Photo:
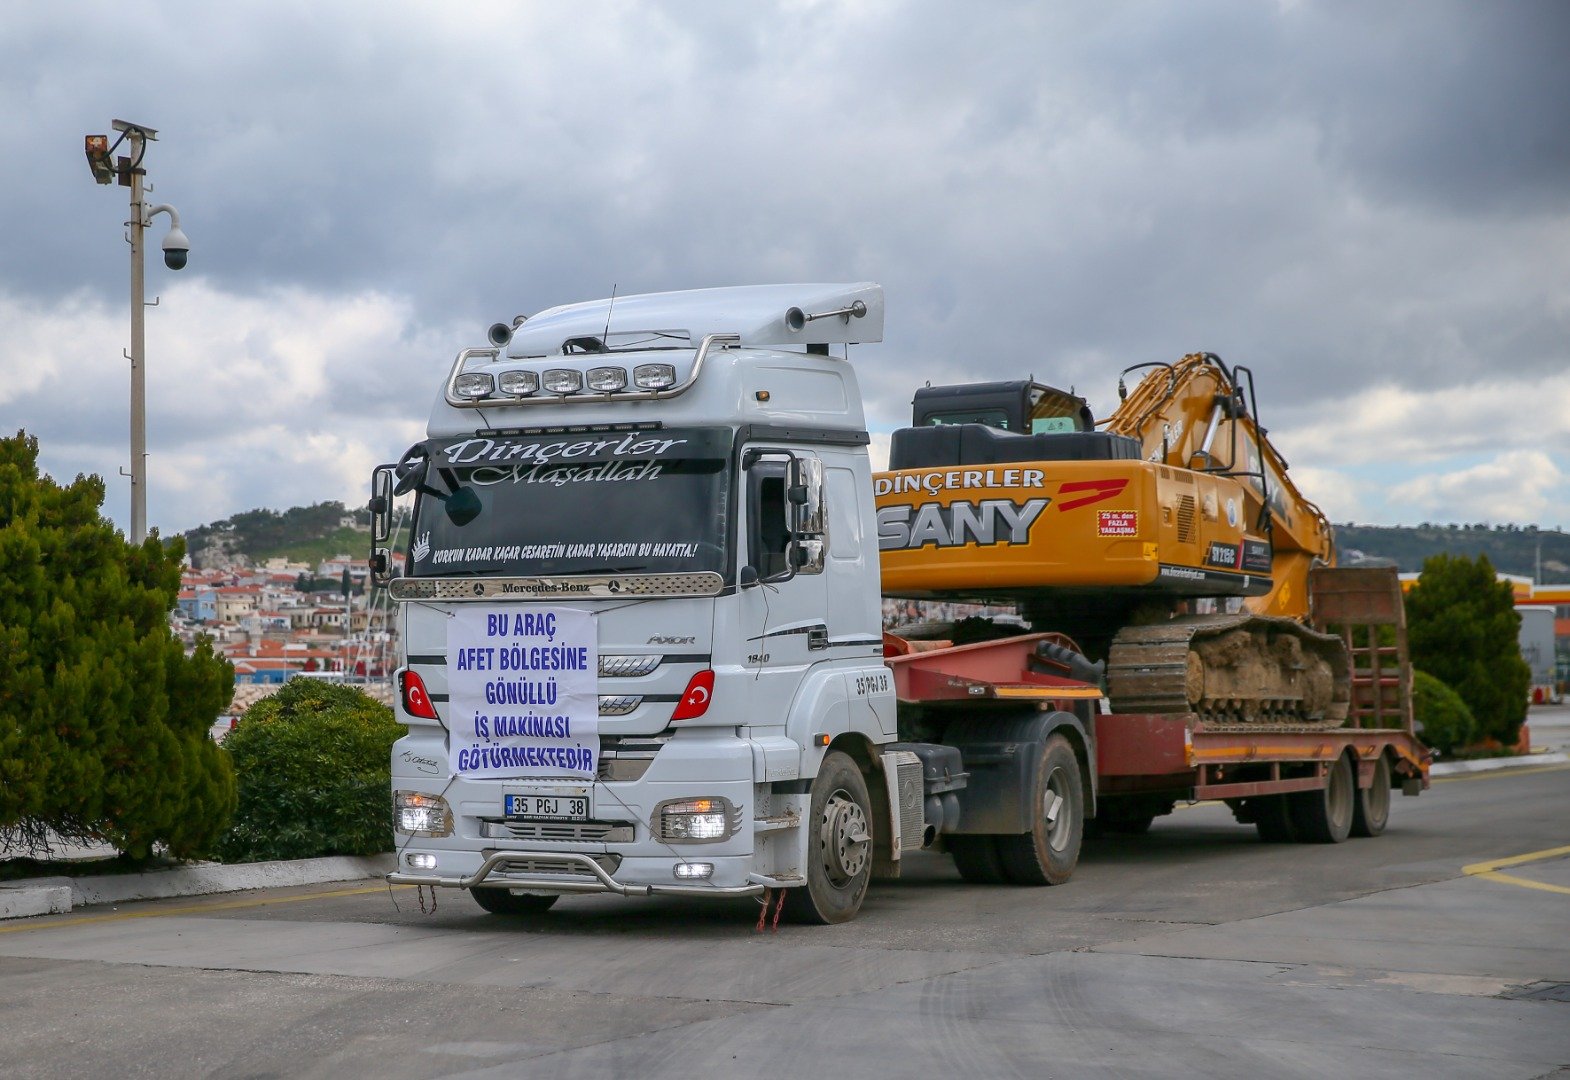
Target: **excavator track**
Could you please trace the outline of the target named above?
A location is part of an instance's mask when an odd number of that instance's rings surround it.
[[[1212,727],[1239,726],[1248,728],[1331,729],[1345,725],[1349,707],[1349,663],[1342,639],[1315,631],[1291,619],[1244,614],[1184,616],[1161,623],[1123,628],[1112,641],[1106,674],[1111,708],[1120,713],[1196,713]]]

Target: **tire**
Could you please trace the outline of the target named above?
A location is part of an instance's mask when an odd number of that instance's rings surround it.
[[[1324,789],[1296,793],[1290,796],[1289,803],[1293,828],[1299,843],[1341,843],[1350,835],[1356,801],[1356,779],[1349,756],[1343,755],[1331,766]]]
[[[1261,840],[1267,843],[1291,843],[1297,839],[1287,795],[1271,795],[1252,798],[1255,825]]]
[[[1378,837],[1385,829],[1389,819],[1391,792],[1391,771],[1388,758],[1382,754],[1375,762],[1370,787],[1358,790],[1355,800],[1351,834],[1360,837]]]
[[[995,835],[957,835],[945,837],[945,843],[962,878],[972,884],[998,884],[1007,880],[999,855]]]
[[[556,895],[518,893],[502,888],[482,888],[470,889],[470,895],[479,906],[487,912],[499,915],[540,915],[548,911],[560,897]]]
[[[1083,836],[1084,816],[1084,795],[1079,762],[1073,748],[1062,734],[1053,734],[1044,743],[1032,780],[1030,805],[1039,808],[1029,833],[996,837],[997,852],[1006,877],[1017,884],[1037,886],[1062,884],[1070,879],[1077,864]]]
[[[799,921],[821,925],[842,923],[854,918],[861,906],[870,880],[873,858],[873,821],[870,799],[863,775],[849,756],[836,750],[827,753],[812,784],[809,817],[807,884],[801,891],[806,902],[790,905],[792,915]]]
[[[1152,826],[1155,815],[1150,814],[1111,819],[1103,823],[1102,827],[1105,833],[1132,836],[1138,836],[1146,834]]]

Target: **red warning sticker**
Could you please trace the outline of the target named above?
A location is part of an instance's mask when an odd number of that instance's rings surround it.
[[[1137,511],[1099,511],[1098,516],[1098,533],[1102,536],[1134,536],[1138,534],[1138,518]]]

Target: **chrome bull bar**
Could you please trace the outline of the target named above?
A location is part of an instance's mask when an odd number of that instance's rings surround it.
[[[548,853],[508,851],[489,854],[474,874],[467,876],[446,876],[393,872],[386,876],[388,883],[451,888],[504,888],[563,894],[574,893],[612,893],[627,897],[666,895],[740,897],[760,895],[766,887],[761,884],[725,887],[703,884],[653,884],[631,885],[616,881],[590,854],[555,852]],[[526,875],[511,872],[511,867],[536,865],[543,862],[562,865],[563,872]],[[564,875],[580,871],[592,880],[574,879]]]

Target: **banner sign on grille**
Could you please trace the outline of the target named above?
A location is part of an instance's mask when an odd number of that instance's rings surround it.
[[[451,719],[450,767],[457,777],[566,777],[592,779],[596,776],[598,751],[597,628],[593,613],[573,608],[485,604],[470,604],[455,609],[448,623],[447,665]]]

